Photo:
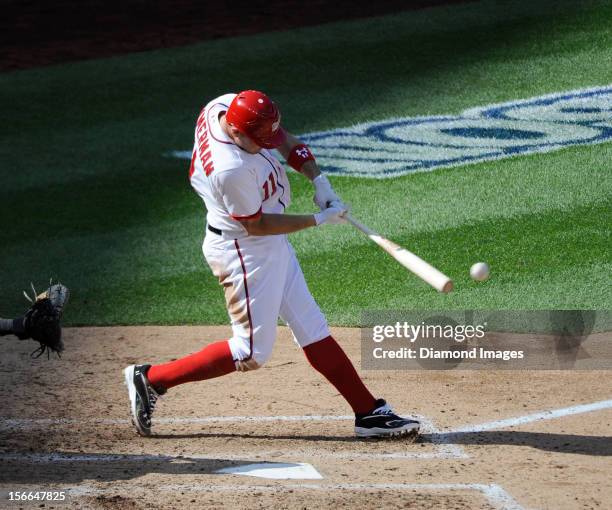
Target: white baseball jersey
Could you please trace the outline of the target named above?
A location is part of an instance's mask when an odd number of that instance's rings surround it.
[[[224,290],[227,308],[233,332],[229,345],[238,370],[243,371],[258,368],[270,357],[275,340],[278,318],[282,318],[291,328],[298,346],[305,347],[330,335],[326,320],[309,291],[294,251],[285,235],[249,236],[239,220],[258,216],[263,213],[283,213],[290,200],[289,184],[285,170],[271,152],[265,149],[251,155],[233,143],[220,127],[219,115],[227,110],[236,94],[226,94],[208,103],[198,117],[190,176],[191,184],[207,206],[207,224],[222,231],[222,236],[208,230],[202,247],[205,259]]]
[[[250,154],[233,143],[220,126],[220,115],[226,111],[236,94],[226,94],[215,99],[207,104],[198,117],[190,174],[191,185],[204,201],[207,209],[207,220],[208,224],[222,231],[225,239],[243,238],[248,235],[239,220],[256,217],[262,213],[283,213],[290,202],[290,193],[289,182],[284,168],[268,149],[262,149],[258,154]]]

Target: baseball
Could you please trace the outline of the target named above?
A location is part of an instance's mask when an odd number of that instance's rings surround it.
[[[489,278],[490,270],[488,264],[484,262],[479,262],[472,265],[470,269],[470,276],[473,280],[478,281],[483,281]]]

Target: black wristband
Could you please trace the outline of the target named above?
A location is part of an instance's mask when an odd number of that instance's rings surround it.
[[[18,317],[20,318],[13,319],[13,333],[21,338],[27,338],[28,336],[25,332],[25,317]]]
[[[0,336],[2,336],[10,334],[14,334],[13,331],[13,319],[6,319],[0,318]]]
[[[0,318],[0,336],[3,336],[12,334],[17,336],[22,339],[28,338],[28,336],[25,332],[25,324],[24,326],[25,317],[21,317],[14,319],[6,319]]]

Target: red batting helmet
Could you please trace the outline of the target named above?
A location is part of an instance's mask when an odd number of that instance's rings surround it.
[[[248,137],[262,148],[272,149],[277,147],[285,141],[285,134],[280,125],[281,114],[275,104],[264,93],[253,90],[247,90],[238,93],[230,105],[226,115],[226,121]]]

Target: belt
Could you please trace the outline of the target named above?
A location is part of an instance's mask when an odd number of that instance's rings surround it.
[[[222,236],[222,232],[221,230],[214,227],[210,225],[207,225],[207,229],[211,232],[217,235]]]

